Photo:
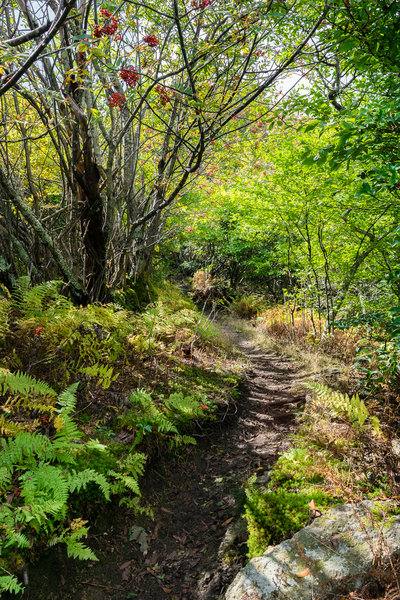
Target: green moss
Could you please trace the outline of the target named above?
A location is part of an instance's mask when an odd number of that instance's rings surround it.
[[[248,554],[250,558],[261,555],[271,543],[273,546],[308,524],[310,512],[309,503],[313,500],[317,506],[322,507],[327,506],[331,501],[327,493],[313,489],[306,493],[297,491],[292,493],[285,490],[269,490],[264,492],[250,484],[246,491],[245,515],[248,523],[249,536],[248,543]]]
[[[125,308],[132,311],[136,312],[143,308],[150,303],[156,300],[158,293],[156,288],[151,279],[146,274],[142,274],[135,278],[127,276],[124,288],[123,290],[118,290],[113,293],[113,300]]]

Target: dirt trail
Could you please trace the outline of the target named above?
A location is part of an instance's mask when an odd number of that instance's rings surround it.
[[[87,564],[67,560],[60,549],[55,549],[30,570],[30,585],[24,597],[36,600],[80,599],[85,600],[124,600],[130,598],[141,600],[216,600],[241,566],[246,548],[244,538],[236,540],[236,550],[229,565],[218,559],[218,551],[227,529],[237,518],[244,481],[256,471],[260,475],[268,471],[280,452],[286,448],[288,435],[295,430],[294,413],[303,398],[291,392],[296,376],[296,369],[289,361],[256,347],[240,333],[230,330],[229,334],[240,351],[247,356],[249,365],[237,404],[235,416],[231,416],[199,437],[197,446],[189,447],[183,457],[173,459],[150,469],[143,486],[144,497],[156,508],[154,521],[139,519],[146,532],[148,548],[139,545],[143,538],[138,530],[132,535],[132,526],[139,521],[125,510],[114,507],[114,513],[106,512],[92,530],[89,542],[100,562]]]

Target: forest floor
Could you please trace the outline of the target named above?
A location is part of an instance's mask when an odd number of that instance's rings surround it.
[[[150,466],[141,486],[144,499],[154,510],[154,520],[141,516],[133,516],[130,510],[115,505],[104,510],[90,530],[88,542],[98,557],[99,562],[80,562],[67,559],[61,547],[55,547],[29,568],[29,584],[23,597],[32,600],[80,599],[85,600],[123,600],[131,598],[138,600],[215,600],[222,594],[244,562],[246,551],[245,533],[235,541],[235,548],[221,556],[220,546],[230,525],[239,519],[244,497],[244,484],[252,474],[265,475],[290,442],[289,437],[296,429],[295,414],[304,399],[304,393],[295,390],[300,375],[298,367],[286,359],[256,345],[232,323],[219,324],[223,333],[244,356],[247,364],[246,372],[234,410],[203,430],[197,437],[197,446],[189,446],[178,456],[168,457]]]

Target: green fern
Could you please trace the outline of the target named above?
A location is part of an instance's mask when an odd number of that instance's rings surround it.
[[[192,436],[179,434],[178,436],[174,436],[171,441],[172,441],[175,446],[179,446],[188,444],[195,445],[197,444],[196,440]]]
[[[0,489],[3,490],[5,500],[0,505],[0,521],[2,525],[2,537],[0,541],[0,554],[5,565],[10,558],[10,565],[15,559],[16,554],[29,551],[34,533],[28,538],[24,530],[28,525],[31,532],[39,532],[42,540],[64,522],[68,514],[70,498],[72,494],[81,492],[90,483],[95,483],[106,500],[109,499],[115,477],[111,476],[111,481],[104,475],[93,469],[79,468],[77,460],[86,449],[101,446],[97,442],[77,443],[76,438],[82,436],[71,415],[75,411],[77,383],[59,395],[56,420],[59,429],[52,439],[40,433],[18,432],[14,438],[0,439]],[[92,551],[79,540],[87,532],[87,528],[77,528],[82,530],[58,536],[59,541],[65,542],[69,556],[85,559],[95,559]],[[11,590],[14,580],[10,574],[11,579],[4,579],[4,589]],[[131,483],[130,487],[136,492],[135,484]],[[55,538],[49,538],[49,543],[55,543]],[[137,483],[136,476],[131,478]]]
[[[0,467],[6,468],[13,472],[16,467],[22,466],[29,468],[37,463],[37,456],[40,456],[42,460],[47,461],[57,458],[57,452],[50,439],[41,434],[24,432],[19,434],[13,439],[1,439],[0,463]]]
[[[72,470],[67,474],[67,483],[68,491],[71,492],[79,491],[86,488],[89,483],[95,483],[98,485],[106,500],[109,500],[110,496],[110,485],[104,475],[101,474],[92,469],[86,469],[79,472]]]
[[[139,485],[137,479],[124,473],[117,472],[117,471],[112,470],[108,473],[116,479],[112,485],[112,490],[113,494],[123,494],[127,489],[139,496],[141,495]]]
[[[68,557],[71,557],[82,560],[92,560],[97,561],[98,559],[91,549],[86,546],[80,541],[83,537],[87,537],[89,529],[85,527],[86,521],[79,518],[71,522],[70,528],[63,531],[60,535],[56,536],[51,540],[49,545],[54,545],[58,543],[65,543],[66,545]]]
[[[171,394],[168,399],[165,403],[166,408],[177,412],[186,417],[191,418],[198,416],[202,416],[203,412],[200,406],[206,402],[206,398],[204,396],[201,401],[201,402],[191,396],[183,396],[182,392]]]
[[[0,297],[0,344],[3,342],[9,330],[9,314],[10,303],[8,299]]]
[[[375,416],[371,416],[363,400],[356,394],[350,398],[347,394],[343,394],[337,391],[333,390],[327,386],[317,382],[304,383],[304,386],[314,391],[320,404],[331,412],[337,415],[342,415],[348,418],[352,423],[360,428],[362,428],[368,419],[375,434],[380,435],[380,430],[379,419]]]
[[[18,372],[13,373],[5,369],[0,369],[0,395],[6,396],[3,406],[3,410],[7,411],[8,415],[0,415],[0,434],[6,436],[15,436],[20,432],[28,429],[31,430],[39,425],[39,421],[33,421],[29,420],[20,422],[14,422],[13,418],[16,414],[19,418],[22,411],[40,411],[51,415],[54,410],[54,405],[56,397],[56,392],[44,382],[36,379],[24,373]]]
[[[132,393],[129,399],[134,408],[125,415],[120,417],[123,425],[133,427],[137,429],[136,437],[134,445],[140,443],[146,433],[151,433],[154,428],[160,433],[165,434],[178,433],[176,426],[169,420],[157,406],[149,393],[142,389],[138,389]]]
[[[113,367],[105,364],[96,363],[96,364],[86,367],[81,367],[79,370],[80,373],[88,375],[91,378],[97,379],[97,383],[105,390],[109,388],[112,382],[118,378],[119,374],[113,374]]]
[[[26,397],[34,395],[53,398],[57,395],[55,391],[43,381],[37,380],[27,374],[20,372],[12,373],[4,369],[0,369],[0,394],[5,395],[6,393],[17,394]]]
[[[56,298],[59,296],[58,289],[64,283],[61,281],[51,281],[42,283],[33,287],[31,285],[29,277],[24,276],[18,279],[16,283],[16,288],[13,294],[14,298],[14,304],[22,314],[23,318],[40,317],[46,309],[45,304],[50,298]]]
[[[132,451],[123,459],[119,460],[117,464],[120,471],[122,471],[131,475],[136,478],[140,477],[144,472],[146,461],[147,460],[146,456],[142,453]]]
[[[73,449],[79,450],[79,444],[75,443],[82,437],[82,434],[70,413],[75,410],[76,402],[75,394],[79,384],[75,383],[70,386],[58,396],[58,406],[57,411],[58,415],[54,423],[57,431],[53,441],[53,448],[59,451],[58,460],[67,463],[74,463]]]
[[[74,539],[67,539],[63,541],[65,541],[67,549],[67,553],[68,557],[71,557],[82,560],[89,560],[98,561],[98,559],[92,550],[86,546],[81,542]]]
[[[11,575],[4,575],[0,576],[0,592],[5,591],[16,594],[21,593],[24,589],[22,584],[19,583],[16,577],[10,574]]]

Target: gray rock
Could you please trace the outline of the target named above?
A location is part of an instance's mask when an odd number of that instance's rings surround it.
[[[390,518],[384,517],[389,509],[389,503],[367,501],[356,505],[343,505],[332,509],[324,515],[314,520],[311,525],[302,529],[289,540],[283,542],[261,556],[253,559],[239,573],[226,592],[225,600],[314,600],[328,598],[332,600],[360,587],[366,581],[368,572],[376,561],[376,556],[389,557],[400,553],[400,515]]]
[[[230,524],[227,529],[220,545],[218,552],[218,558],[222,561],[227,553],[234,548],[237,543],[247,539],[247,523],[243,516],[238,519]]]
[[[391,442],[392,451],[396,458],[400,458],[400,439],[398,438],[394,438]]]

